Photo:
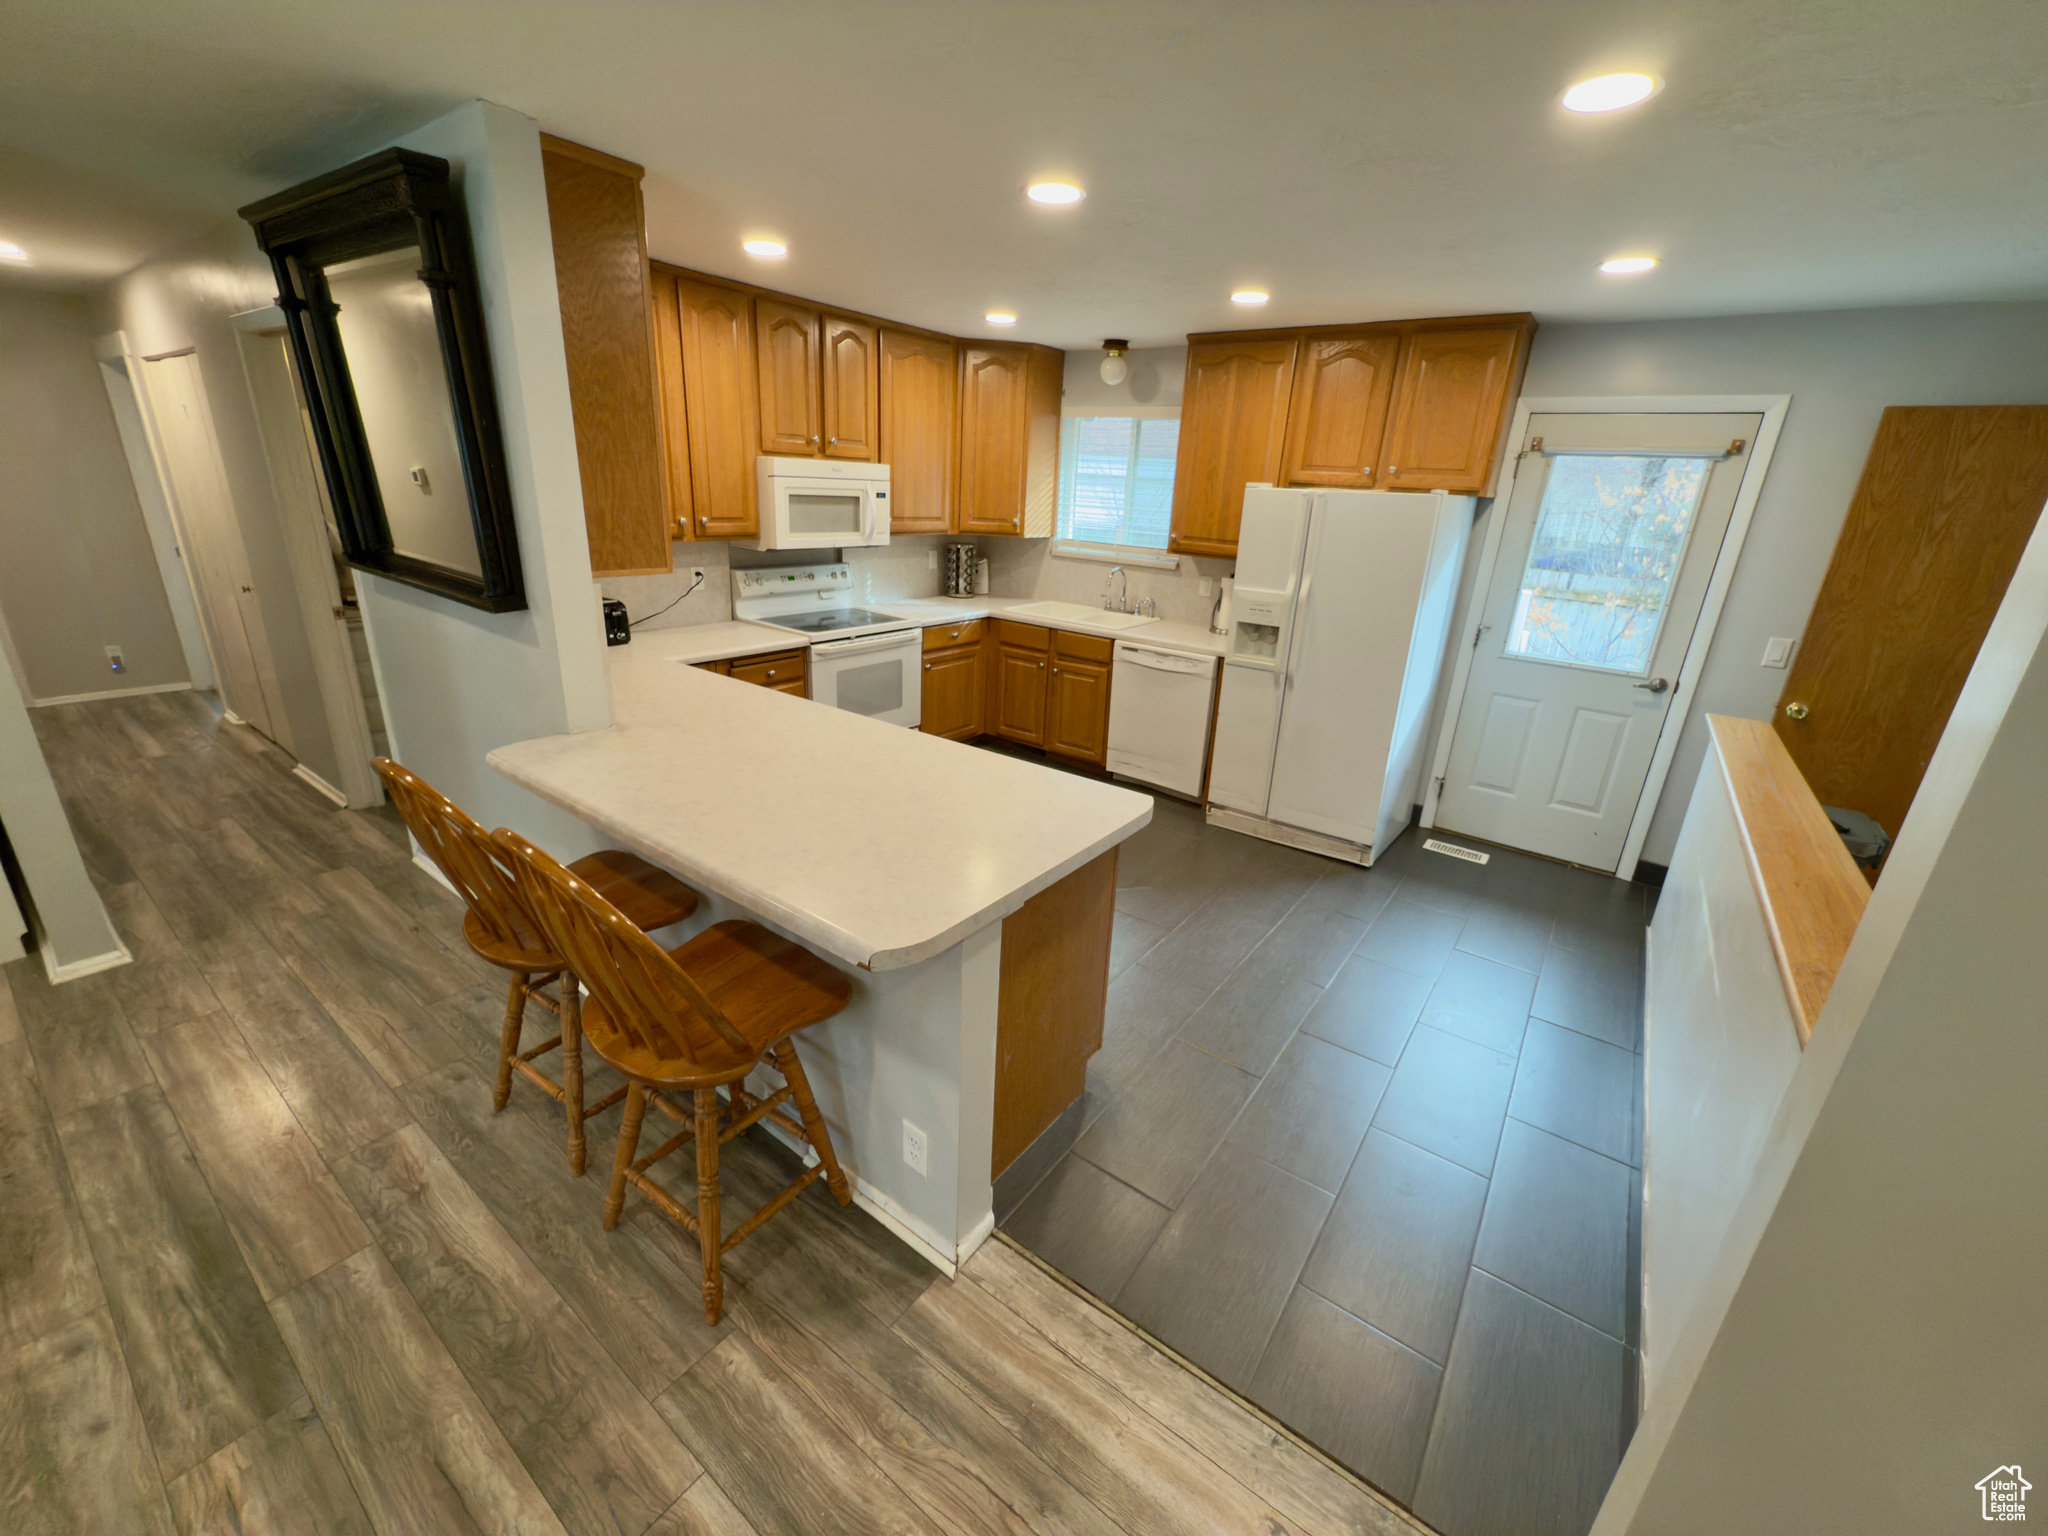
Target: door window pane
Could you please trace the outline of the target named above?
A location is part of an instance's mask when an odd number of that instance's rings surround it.
[[[1651,664],[1667,603],[1713,460],[1705,458],[1557,454],[1552,461],[1506,643],[1506,654],[1639,675]]]

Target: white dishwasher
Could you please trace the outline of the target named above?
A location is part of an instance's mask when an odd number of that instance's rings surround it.
[[[1115,645],[1106,764],[1112,774],[1151,785],[1194,800],[1201,796],[1218,658],[1202,653],[1121,640]]]

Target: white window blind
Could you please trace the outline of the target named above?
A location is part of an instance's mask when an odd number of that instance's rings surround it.
[[[1058,527],[1060,539],[1104,546],[1162,550],[1167,548],[1179,429],[1177,417],[1069,416],[1063,422]]]

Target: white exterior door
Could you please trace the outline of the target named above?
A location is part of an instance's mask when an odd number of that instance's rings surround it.
[[[1758,414],[1532,415],[1520,454],[1435,818],[1441,828],[1610,872],[1615,871],[1667,714],[1761,418]]]
[[[163,450],[172,502],[189,561],[225,707],[270,738],[293,750],[263,619],[207,407],[196,355],[188,353],[149,361],[145,366],[146,391]]]

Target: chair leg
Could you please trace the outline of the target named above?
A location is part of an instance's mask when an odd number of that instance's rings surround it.
[[[771,1058],[792,1089],[792,1096],[807,1136],[819,1156],[827,1185],[841,1207],[850,1205],[850,1186],[837,1160],[828,1129],[818,1110],[806,1075],[791,1040],[785,1039],[771,1049]]]
[[[493,1103],[494,1112],[501,1112],[508,1104],[515,1061],[518,1053],[529,979],[529,973],[513,972],[509,988],[507,1004],[501,1031],[501,1041]]]
[[[696,1130],[694,1143],[697,1169],[699,1238],[702,1250],[704,1271],[702,1288],[707,1324],[716,1325],[721,1318],[723,1297],[721,1204],[719,1178],[719,1119],[720,1103],[715,1088],[695,1090]]]
[[[584,1125],[584,1090],[580,1024],[581,998],[577,977],[565,968],[558,981],[564,1075],[563,1079],[564,1103],[568,1124],[568,1157],[573,1177],[582,1177],[586,1170],[586,1149]]]
[[[628,1090],[612,1176],[604,1208],[603,1225],[608,1232],[616,1227],[623,1205],[628,1172],[637,1155],[637,1148],[646,1106],[647,1091],[639,1082],[631,1082]]]

